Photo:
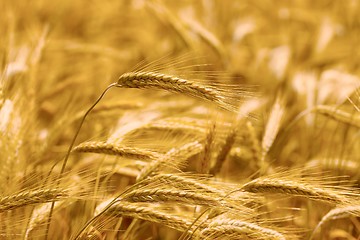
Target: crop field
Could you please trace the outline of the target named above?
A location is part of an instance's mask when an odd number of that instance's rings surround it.
[[[353,240],[360,239],[360,2],[356,0],[197,0],[103,0],[76,1],[66,0],[0,0],[0,239],[72,239],[171,240],[266,239]]]

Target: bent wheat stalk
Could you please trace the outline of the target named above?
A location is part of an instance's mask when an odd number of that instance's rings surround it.
[[[95,102],[86,112],[81,120],[76,132],[70,144],[62,163],[61,169],[59,174],[58,179],[62,178],[65,171],[66,166],[71,152],[77,138],[84,123],[86,118],[89,114],[95,107],[105,95],[111,88],[116,86],[116,82],[108,86],[99,97]],[[47,224],[46,233],[46,239],[48,239],[48,235],[51,221],[51,219],[55,203],[55,201],[52,201]],[[49,176],[53,169],[59,162],[56,162],[52,169],[50,169]],[[58,181],[58,186],[60,185],[60,181]]]

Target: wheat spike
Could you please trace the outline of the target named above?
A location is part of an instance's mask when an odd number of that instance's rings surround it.
[[[122,199],[127,201],[134,202],[172,202],[192,204],[198,205],[213,206],[218,206],[222,204],[219,200],[209,195],[199,192],[194,192],[175,189],[170,189],[156,188],[154,189],[148,189],[134,190],[122,197]]]
[[[171,228],[181,231],[185,230],[190,226],[191,222],[187,220],[183,216],[179,217],[162,212],[150,207],[145,207],[135,206],[128,203],[124,204],[118,203],[109,208],[108,213],[114,214],[118,216],[125,216],[137,218],[144,220],[158,223],[163,224]]]
[[[232,130],[229,134],[225,140],[225,142],[222,147],[216,159],[215,165],[211,168],[210,173],[213,175],[215,175],[220,172],[221,169],[227,157],[230,152],[233,145],[235,141],[236,136],[236,132]]]
[[[265,164],[265,168],[266,166],[266,165],[265,161],[262,161],[262,151],[260,145],[255,129],[253,125],[249,120],[246,124],[247,132],[251,146],[250,151],[251,149],[252,156],[253,158],[256,162],[260,170]]]
[[[143,160],[152,160],[157,159],[161,155],[154,152],[138,148],[122,146],[120,146],[117,144],[107,142],[95,141],[93,142],[85,142],[81,144],[80,144],[73,149],[73,152],[83,152],[96,153],[100,153],[119,156],[132,159]]]
[[[312,239],[317,230],[327,222],[334,219],[349,218],[347,217],[353,216],[360,217],[360,205],[350,205],[352,206],[347,206],[335,208],[329,211],[321,220],[317,225],[311,235],[310,239]]]
[[[222,43],[221,42],[212,32],[207,29],[197,21],[194,19],[189,18],[185,19],[186,28],[187,27],[197,33],[203,41],[209,45],[219,56],[224,63],[226,63],[227,59],[227,55],[226,50]]]
[[[271,177],[267,178],[263,177],[254,180],[244,185],[242,189],[249,192],[258,193],[274,193],[290,195],[296,196],[300,196],[314,200],[327,202],[337,204],[345,203],[350,200],[345,196],[347,193],[345,189],[343,192],[327,187],[315,186],[309,183],[305,183],[297,181],[282,179],[278,179]]]
[[[237,105],[237,100],[242,97],[240,94],[236,96],[236,91],[235,94],[235,98],[231,99],[230,97],[225,96],[224,92],[219,89],[221,88],[214,86],[207,86],[188,80],[174,76],[160,73],[150,72],[129,72],[122,74],[117,82],[117,87],[126,88],[136,88],[157,89],[161,89],[169,91],[183,94],[198,98],[212,102],[216,104],[220,107],[226,110],[236,112],[238,107],[233,105]],[[239,90],[239,86],[233,88],[229,87],[230,91],[234,91]],[[242,90],[242,94],[247,91]]]
[[[174,148],[170,150],[163,156],[152,162],[147,166],[143,168],[137,178],[138,182],[143,180],[154,172],[158,171],[161,167],[171,166],[172,165],[176,168],[180,166],[185,161],[190,157],[200,152],[203,148],[201,144],[197,141],[193,141],[195,142],[191,142],[184,145],[179,148]],[[176,164],[175,164],[170,161],[174,161],[175,159]]]
[[[204,148],[203,155],[200,162],[199,163],[199,168],[198,172],[204,174],[208,174],[210,170],[210,168],[212,157],[212,153],[214,145],[214,141],[216,132],[216,122],[214,121],[210,126],[207,133],[206,139],[204,144]]]
[[[48,203],[42,204],[36,207],[33,211],[29,220],[29,223],[26,229],[24,239],[30,239],[31,233],[35,228],[45,223],[51,209],[51,204],[50,202]],[[54,206],[54,210],[58,210],[60,208],[64,207],[65,203],[64,201],[57,201]]]
[[[198,96],[202,98],[207,99],[211,101],[220,101],[221,97],[219,93],[209,87],[202,86],[193,82],[184,79],[169,75],[151,72],[131,72],[123,74],[118,81],[119,87],[138,88],[157,88],[175,92],[187,94],[193,96]]]
[[[218,219],[211,222],[206,228],[202,230],[201,235],[204,236],[211,236],[212,238],[217,237],[235,234],[234,239],[238,239],[240,237],[248,237],[251,239],[261,239],[286,240],[285,236],[277,231],[267,228],[260,226],[256,224],[243,221],[230,219]]]
[[[208,123],[206,120],[196,118],[186,117],[169,117],[167,118],[159,119],[155,121],[151,122],[143,127],[145,129],[150,129],[171,130],[175,131],[176,130],[180,131],[180,130],[185,132],[186,131],[194,133],[199,133],[197,134],[202,135],[206,133],[207,131],[206,127]]]
[[[318,105],[311,110],[314,112],[319,113],[332,119],[345,124],[358,128],[360,128],[360,118],[359,114],[352,114],[348,112],[341,110],[331,106],[322,105]]]
[[[265,158],[267,154],[274,142],[280,128],[283,116],[284,116],[285,110],[284,104],[282,98],[283,97],[279,94],[276,99],[271,110],[270,115],[267,122],[261,144],[262,150],[261,162],[264,163],[265,159]]]
[[[161,4],[159,4],[155,2],[150,2],[146,5],[150,8],[149,9],[153,11],[157,18],[161,19],[162,20],[172,28],[179,38],[183,43],[185,46],[191,49],[195,49],[194,43],[192,38],[190,35],[181,19],[178,16],[165,6]]]
[[[69,195],[67,191],[63,189],[40,189],[38,190],[26,190],[14,195],[4,196],[0,198],[0,212],[2,212],[33,204],[44,203],[53,201],[57,201],[69,197]]]
[[[138,188],[144,189],[145,194],[149,194],[153,188],[156,193],[159,189],[164,191],[165,196],[163,201],[176,201],[176,197],[186,196],[185,198],[177,201],[192,204],[204,205],[204,202],[198,202],[208,198],[210,206],[216,206],[226,210],[227,211],[245,212],[250,214],[254,211],[247,207],[246,204],[256,202],[256,196],[250,193],[241,191],[236,194],[232,193],[231,197],[226,194],[232,190],[232,186],[223,184],[219,185],[219,182],[212,182],[210,178],[188,176],[185,174],[159,174],[148,178],[137,184]],[[166,199],[166,193],[169,193],[169,200]],[[164,187],[170,187],[170,189],[163,190]],[[140,189],[138,194],[142,195],[142,190]],[[213,200],[219,201],[214,205]],[[194,199],[185,199],[190,198],[194,195]],[[146,196],[146,198],[151,198],[151,196]],[[128,193],[132,195],[132,192]],[[202,199],[196,199],[200,197]],[[158,193],[153,194],[158,195]]]
[[[142,182],[142,184],[153,183],[151,184],[161,183],[165,184],[168,186],[172,186],[176,188],[189,190],[205,192],[205,193],[218,195],[219,197],[224,195],[224,191],[215,187],[211,186],[210,182],[203,183],[198,179],[191,175],[188,176],[183,174],[158,174]],[[223,185],[222,188],[224,188]]]
[[[197,133],[202,134],[206,133],[206,130],[204,128],[190,125],[182,123],[173,123],[164,121],[161,121],[157,122],[153,122],[143,127],[143,129],[149,129],[164,130],[168,130],[177,131],[175,130],[186,132],[193,132]]]
[[[287,239],[283,236],[271,235],[265,234],[261,231],[257,232],[250,228],[250,229],[245,226],[223,225],[218,225],[220,226],[209,227],[204,229],[200,232],[200,236],[204,239],[218,239],[222,238],[231,239],[265,239],[280,240]],[[279,232],[278,235],[280,235]]]
[[[141,204],[126,202],[119,201],[114,204],[106,210],[105,214],[110,214],[114,216],[123,217],[123,216],[135,218],[155,223],[159,223],[179,231],[183,231],[187,230],[192,223],[193,219],[189,218],[189,215],[184,215],[186,214],[180,216],[172,214],[168,212],[164,212],[149,205],[148,206]]]

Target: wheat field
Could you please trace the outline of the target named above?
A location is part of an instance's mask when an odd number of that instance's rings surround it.
[[[75,1],[65,0],[1,0],[0,5],[0,181],[0,239],[157,239],[161,240],[260,239],[340,239],[353,240],[360,239],[360,67],[360,2],[356,0],[308,0],[280,1],[260,0],[225,1],[207,0],[200,1],[140,0]]]

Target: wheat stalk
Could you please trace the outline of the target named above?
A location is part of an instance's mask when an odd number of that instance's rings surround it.
[[[76,131],[74,135],[66,152],[66,154],[63,160],[62,159],[61,169],[59,174],[58,179],[59,180],[63,177],[66,167],[69,158],[72,151],[74,145],[82,127],[86,119],[86,118],[95,107],[101,100],[110,89],[116,85],[116,84],[113,83],[108,86],[93,104],[85,113],[83,117],[80,122],[79,126]],[[50,227],[53,210],[55,205],[55,201],[52,201],[51,205],[47,224],[46,235],[46,239],[47,239]],[[60,184],[60,180],[59,182],[58,180],[57,186],[61,185]],[[52,171],[51,169],[50,172]]]

